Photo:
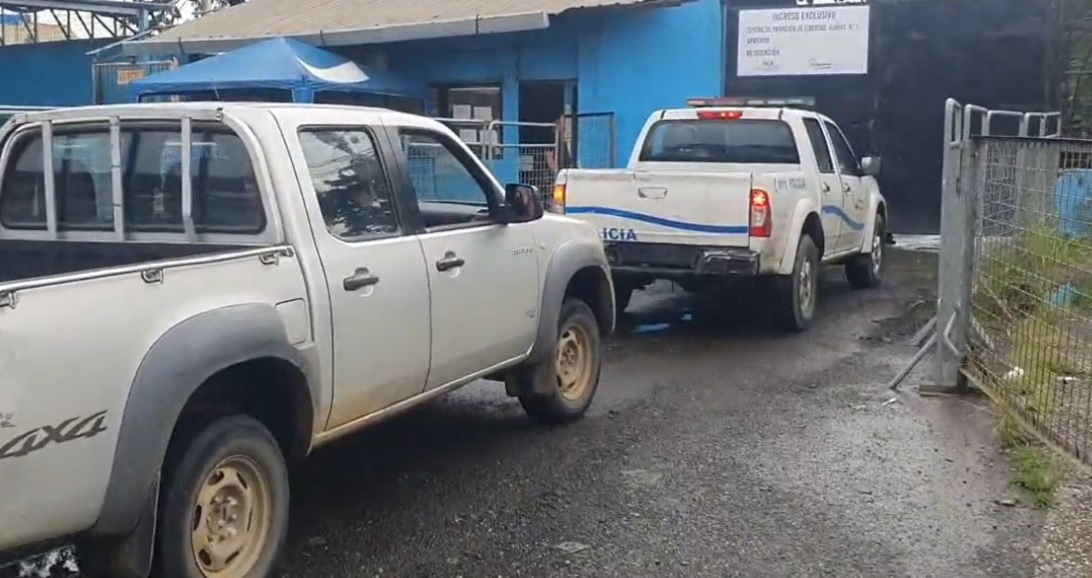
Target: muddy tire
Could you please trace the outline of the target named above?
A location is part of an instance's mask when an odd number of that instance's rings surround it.
[[[847,280],[853,289],[866,289],[879,287],[882,283],[884,271],[886,267],[886,234],[885,221],[881,215],[876,215],[875,227],[871,242],[872,253],[866,254],[858,254],[845,264],[845,271]]]
[[[158,525],[155,575],[159,578],[263,578],[272,574],[287,533],[289,509],[289,485],[285,461],[276,440],[261,423],[247,416],[236,415],[210,420],[185,439],[179,440],[180,447],[172,447],[166,468]]]
[[[810,235],[802,235],[797,248],[792,275],[775,278],[773,296],[774,301],[773,308],[775,321],[778,326],[787,331],[794,332],[803,332],[810,326],[815,313],[820,273],[820,261],[818,248]]]
[[[520,403],[528,415],[542,422],[554,424],[570,422],[582,417],[591,403],[598,387],[602,360],[601,349],[601,338],[597,321],[590,307],[582,301],[570,298],[564,302],[561,310],[557,340],[550,360],[528,371],[528,379],[547,379],[556,385],[547,395],[535,395],[525,388],[528,393],[519,396]]]

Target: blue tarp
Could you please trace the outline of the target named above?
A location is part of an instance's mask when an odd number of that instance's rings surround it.
[[[1060,219],[1060,224],[1065,234],[1069,236],[1085,236],[1092,235],[1092,171],[1084,169],[1065,170],[1060,176],[1055,192],[1055,208]]]
[[[274,38],[137,80],[130,85],[130,94],[134,100],[139,100],[141,96],[153,94],[182,94],[199,91],[242,89],[277,89],[291,91],[296,102],[312,102],[315,92],[331,90],[427,99],[427,87],[399,78],[390,72],[365,70],[345,57],[292,39]]]

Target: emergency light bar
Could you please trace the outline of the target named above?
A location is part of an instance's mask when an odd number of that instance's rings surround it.
[[[688,106],[693,108],[714,107],[773,107],[777,108],[786,107],[813,108],[816,100],[812,97],[789,97],[781,98],[773,97],[769,98],[757,97],[716,97],[714,98],[691,98],[687,100]]]

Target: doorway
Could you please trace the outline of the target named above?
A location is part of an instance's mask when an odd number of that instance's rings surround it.
[[[518,132],[520,155],[520,181],[540,188],[552,186],[558,168],[565,166],[568,161],[560,145],[559,124],[565,115],[572,112],[572,95],[575,91],[575,83],[560,81],[531,81],[519,83],[519,123]]]

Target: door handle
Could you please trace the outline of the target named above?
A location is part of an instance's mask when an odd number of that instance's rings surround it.
[[[375,285],[380,281],[379,277],[373,274],[366,268],[359,268],[354,271],[354,274],[347,277],[343,280],[343,289],[350,292],[366,287]]]
[[[843,183],[843,192],[846,193],[850,193],[851,191],[851,186],[847,183]]]
[[[465,260],[459,257],[454,252],[447,252],[445,256],[436,262],[436,267],[438,271],[442,272],[465,265]]]
[[[653,199],[658,200],[666,198],[668,189],[664,187],[638,187],[638,195],[640,198]]]
[[[825,182],[821,184],[821,192],[825,193],[829,193],[831,190],[830,184]]]

